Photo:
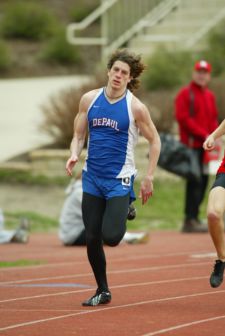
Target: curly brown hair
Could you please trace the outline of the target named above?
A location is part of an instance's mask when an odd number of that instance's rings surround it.
[[[107,66],[108,70],[110,70],[115,62],[117,61],[121,61],[128,64],[130,68],[130,74],[132,78],[132,80],[128,83],[127,88],[131,91],[138,89],[139,85],[140,85],[140,81],[138,78],[144,70],[145,69],[145,65],[141,62],[141,56],[135,54],[131,52],[127,49],[119,49],[114,52],[109,59],[108,62]]]

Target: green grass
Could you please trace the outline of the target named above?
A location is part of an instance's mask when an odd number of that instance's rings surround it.
[[[183,220],[184,199],[185,187],[185,181],[181,179],[156,179],[154,183],[154,195],[145,205],[141,205],[141,201],[138,197],[140,182],[138,181],[135,182],[135,188],[137,199],[135,203],[134,203],[137,210],[137,216],[135,220],[131,221],[127,221],[127,226],[129,230],[179,230]],[[6,227],[10,229],[15,228],[19,224],[20,219],[24,217],[28,219],[31,225],[31,232],[56,232],[58,228],[58,218],[54,218],[39,214],[35,212],[18,211],[16,212],[5,212],[6,222]],[[206,218],[206,209],[208,190],[205,199],[201,207],[200,218]],[[209,183],[209,189],[213,179],[213,177]]]
[[[184,200],[185,186],[185,182],[183,179],[175,180],[166,179],[158,180],[160,179],[154,181],[154,190],[153,197],[144,205],[141,204],[141,200],[137,199],[135,203],[134,203],[137,210],[137,216],[135,220],[131,221],[127,221],[127,226],[129,230],[162,230],[166,229],[173,230],[179,230],[182,224],[183,218]],[[201,207],[200,217],[205,219],[206,215],[206,208],[208,192],[207,190],[206,196],[203,203]],[[135,185],[135,190],[137,197],[139,192],[140,183],[137,182]],[[210,181],[209,188],[211,185],[212,181]]]
[[[40,186],[55,185],[64,186],[68,185],[69,181],[69,177],[65,176],[58,176],[50,177],[43,175],[35,175],[30,172],[24,171],[19,171],[1,168],[0,171],[0,182],[5,183],[22,183],[28,185],[42,185]]]
[[[16,267],[33,266],[38,265],[46,263],[45,261],[37,260],[33,260],[19,259],[21,260],[9,261],[0,261],[0,268],[7,267]]]
[[[58,228],[58,219],[53,218],[33,212],[30,212],[22,211],[20,212],[5,212],[6,225],[7,229],[13,229],[17,227],[22,217],[23,218],[27,218],[30,224],[30,231],[33,232],[49,232],[56,231]]]

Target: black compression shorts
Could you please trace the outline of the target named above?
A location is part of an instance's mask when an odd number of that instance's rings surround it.
[[[216,175],[216,178],[212,187],[212,189],[216,187],[221,187],[225,188],[225,173],[220,173]]]

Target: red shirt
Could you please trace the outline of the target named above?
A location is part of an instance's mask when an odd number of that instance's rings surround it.
[[[202,147],[203,143],[207,136],[217,128],[218,124],[218,115],[215,98],[214,94],[207,88],[203,88],[198,85],[192,81],[189,86],[182,88],[176,97],[175,102],[175,108],[176,112],[175,115],[179,125],[179,129],[180,137],[181,142],[189,146],[189,147],[198,148]],[[192,91],[194,98],[194,109],[193,116],[190,115],[191,100],[190,97],[190,90]]]
[[[220,173],[225,173],[225,156],[224,156],[221,164],[217,172],[217,174]]]

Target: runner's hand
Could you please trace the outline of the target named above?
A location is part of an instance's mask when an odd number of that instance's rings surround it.
[[[72,171],[74,167],[78,160],[79,159],[75,156],[71,156],[68,160],[66,164],[66,171],[68,176],[72,176]]]
[[[145,204],[148,200],[153,194],[153,181],[151,177],[150,176],[146,176],[142,181],[141,184],[139,196],[142,200],[142,204]]]
[[[203,144],[203,148],[206,150],[212,150],[215,146],[215,140],[213,136],[211,134],[210,137],[209,135]]]

